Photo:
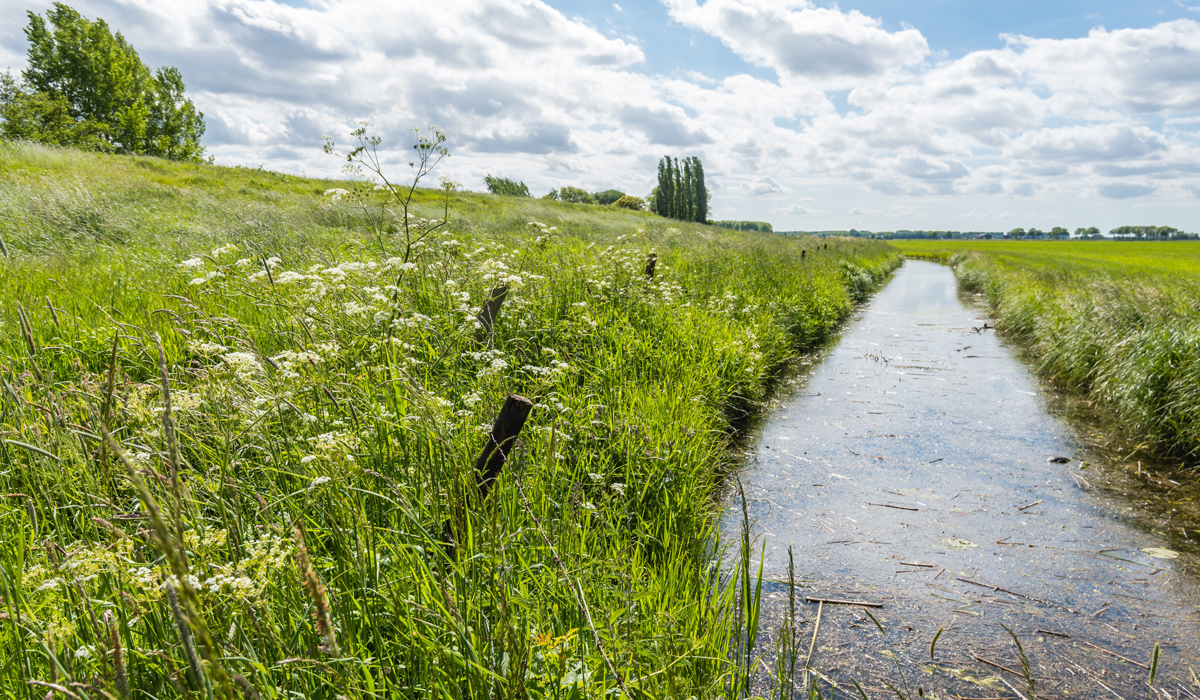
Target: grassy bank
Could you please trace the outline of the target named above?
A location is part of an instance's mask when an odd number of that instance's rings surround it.
[[[987,241],[901,241],[896,243],[906,254],[952,262],[963,287],[986,294],[1001,327],[1028,340],[1037,358],[1040,372],[1048,378],[1088,393],[1097,403],[1111,411],[1129,437],[1155,449],[1195,462],[1200,451],[1200,274],[1200,246],[1193,242],[1131,242],[1107,241],[1045,242]]]
[[[416,246],[407,262],[394,218],[322,195],[336,184],[269,173],[0,144],[0,343],[5,357],[0,373],[0,697],[41,697],[57,687],[81,697],[605,697],[614,691],[649,697],[738,695],[747,675],[733,661],[742,620],[735,585],[714,561],[714,498],[726,463],[730,424],[762,401],[776,372],[796,353],[825,339],[898,260],[895,249],[867,241],[802,239],[721,230],[613,208],[418,190],[413,213],[450,222]],[[526,395],[535,404],[507,469],[481,504],[472,467],[506,394]],[[475,315],[499,282],[510,289],[492,333],[480,333]],[[455,558],[441,542],[447,521],[459,544]],[[658,255],[652,280],[643,271],[650,253]]]

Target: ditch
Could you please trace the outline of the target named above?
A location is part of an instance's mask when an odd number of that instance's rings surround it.
[[[753,431],[741,476],[756,555],[764,553],[759,687],[771,687],[772,652],[788,601],[788,547],[793,547],[799,657],[797,691],[814,682],[824,697],[932,697],[1200,697],[1200,490],[1172,475],[1165,465],[1131,457],[1107,437],[1110,431],[1077,398],[1065,397],[1040,384],[1021,359],[1021,351],[991,330],[983,303],[958,291],[952,269],[935,263],[910,260],[848,326],[837,342],[807,361]],[[742,520],[742,502],[730,496],[722,528],[734,554]],[[815,600],[879,604],[874,608]]]

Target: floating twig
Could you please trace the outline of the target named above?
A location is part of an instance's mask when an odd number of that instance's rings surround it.
[[[1044,503],[1044,499],[1041,499],[1027,505],[1017,508],[1018,511],[1024,511],[1039,504]]]
[[[1003,592],[1007,594],[1023,598],[1046,605],[1059,608],[1073,614],[1077,612],[1072,609],[1062,605],[1000,587],[978,582],[961,577],[956,580],[974,585],[991,589],[997,592]]]
[[[873,506],[884,507],[908,511],[919,511],[920,509],[916,508],[901,506],[887,504],[873,503],[868,502],[864,505]]]
[[[1136,661],[1112,651],[1099,646],[1085,640],[1079,639],[1078,641],[1087,646],[1125,661],[1146,670],[1150,670],[1150,666]]]
[[[1025,678],[1024,674],[1019,671],[1015,670],[973,654],[973,658],[980,662],[1020,677]]]
[[[805,603],[827,604],[860,606],[870,608],[882,608],[884,604],[854,600],[832,599],[805,596]]]

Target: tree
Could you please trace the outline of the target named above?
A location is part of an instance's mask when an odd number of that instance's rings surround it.
[[[671,157],[667,156],[661,161],[659,166],[660,178],[658,193],[656,197],[657,213],[665,217],[676,218],[675,200],[675,173]]]
[[[93,120],[77,120],[72,116],[69,102],[61,95],[55,95],[30,90],[20,84],[7,72],[0,75],[0,137],[9,140],[27,140],[52,145],[79,148],[88,150],[111,151],[111,145],[105,137],[106,130],[104,125]]]
[[[1068,230],[1063,227],[1056,226],[1048,234],[1051,239],[1064,239],[1069,238],[1070,234]]]
[[[626,195],[625,193],[615,189],[610,189],[594,193],[592,196],[595,203],[603,205],[609,205],[614,203]]]
[[[708,204],[709,194],[705,185],[703,167],[698,157],[693,157],[693,172],[695,205],[694,220],[701,222],[707,222]]]
[[[590,204],[594,202],[592,195],[581,188],[569,186],[564,186],[559,189],[559,197],[560,201],[584,204]]]
[[[120,152],[158,156],[180,160],[198,160],[204,153],[199,141],[205,130],[203,116],[184,95],[185,87],[180,71],[170,66],[153,73],[119,32],[114,35],[103,20],[91,21],[63,3],[55,3],[44,18],[30,11],[25,33],[29,43],[27,68],[20,86],[9,75],[0,100],[0,114],[4,121],[0,131],[6,138],[20,138]]]
[[[489,192],[500,195],[509,196],[516,196],[531,197],[530,191],[523,181],[519,182],[507,178],[493,177],[488,173],[485,177],[485,183]]]

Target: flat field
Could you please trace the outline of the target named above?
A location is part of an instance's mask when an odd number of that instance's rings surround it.
[[[1110,410],[1127,436],[1155,451],[1172,454],[1194,463],[1200,455],[1200,243],[1193,241],[1163,242],[1086,241],[898,241],[894,244],[908,255],[945,261],[955,266],[962,287],[986,294],[1001,327],[1026,339],[1037,356],[1043,376],[1087,393],[1100,405]]]
[[[894,248],[870,241],[804,239],[728,231],[605,207],[418,189],[411,223],[437,229],[419,241],[409,239],[387,191],[334,200],[325,190],[350,185],[267,173],[0,143],[0,533],[0,697],[312,697],[606,697],[620,687],[644,697],[738,696],[749,682],[756,607],[736,592],[750,565],[731,575],[717,563],[714,513],[732,427],[760,403],[789,357],[824,340],[901,258]],[[484,501],[473,465],[509,392],[530,398],[533,409],[496,485]],[[500,283],[509,290],[492,329],[481,328],[476,315]],[[645,272],[650,253],[658,255],[652,279]]]
[[[1083,277],[1097,275],[1110,278],[1123,277],[1143,280],[1156,277],[1174,277],[1183,282],[1200,276],[1200,241],[1026,241],[1004,240],[898,240],[889,242],[907,255],[947,261],[954,256],[974,252],[986,255],[990,260],[1004,268],[1019,269],[1049,276]]]

